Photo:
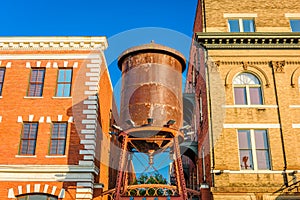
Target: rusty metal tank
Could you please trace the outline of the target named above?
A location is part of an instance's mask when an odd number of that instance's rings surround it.
[[[129,121],[134,122],[134,126],[137,127],[150,125],[154,127],[165,127],[170,125],[173,129],[178,130],[182,125],[183,116],[182,105],[182,73],[185,69],[186,65],[185,57],[178,51],[174,49],[152,42],[151,43],[133,47],[126,50],[119,57],[118,62],[118,66],[122,73],[122,85],[121,98],[120,117],[121,127],[124,129],[128,129],[130,125]]]

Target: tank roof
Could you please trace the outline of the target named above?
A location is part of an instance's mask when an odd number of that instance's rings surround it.
[[[128,55],[143,52],[158,52],[167,54],[172,56],[179,60],[182,66],[182,72],[185,70],[186,66],[186,60],[183,54],[176,50],[172,48],[159,44],[157,44],[152,41],[151,42],[151,43],[141,45],[132,47],[124,51],[118,58],[118,66],[121,71],[122,69],[122,63],[123,61]]]

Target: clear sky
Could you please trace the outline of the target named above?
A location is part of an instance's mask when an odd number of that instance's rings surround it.
[[[108,37],[109,47],[105,53],[114,88],[120,78],[120,74],[116,66],[116,60],[119,54],[127,48],[137,45],[148,43],[152,40],[159,43],[175,48],[183,53],[187,56],[192,32],[197,0],[153,0],[149,1],[143,0],[59,0],[2,0],[0,3],[1,12],[0,13],[0,36],[104,36]]]

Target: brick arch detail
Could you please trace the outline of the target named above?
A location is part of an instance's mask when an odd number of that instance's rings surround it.
[[[252,73],[257,76],[262,81],[262,85],[264,85],[267,87],[271,86],[270,85],[270,82],[268,77],[266,73],[260,68],[256,66],[252,65],[251,66],[247,66],[243,65],[242,67],[234,67],[230,69],[226,75],[225,80],[225,85],[226,87],[230,87],[232,84],[233,78],[239,73],[245,72]]]
[[[57,187],[58,186],[52,185],[41,183],[42,184],[37,183],[39,184],[32,184],[20,185],[16,186],[13,188],[9,188],[8,191],[8,198],[10,199],[14,199],[17,197],[15,196],[22,195],[32,193],[39,193],[50,194],[56,196],[61,199],[65,197],[65,189]]]
[[[297,84],[298,86],[298,81],[300,74],[300,67],[297,67],[293,72],[291,78],[291,85],[294,89],[296,86]]]

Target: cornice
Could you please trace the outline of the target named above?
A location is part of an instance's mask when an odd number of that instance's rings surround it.
[[[300,33],[290,32],[278,32],[274,33],[268,32],[235,33],[225,32],[197,32],[196,35],[196,39],[198,43],[202,46],[207,49],[300,49]]]
[[[0,37],[0,50],[105,50],[108,46],[106,37],[102,36],[53,36],[49,37],[37,36],[32,36],[28,37]]]

